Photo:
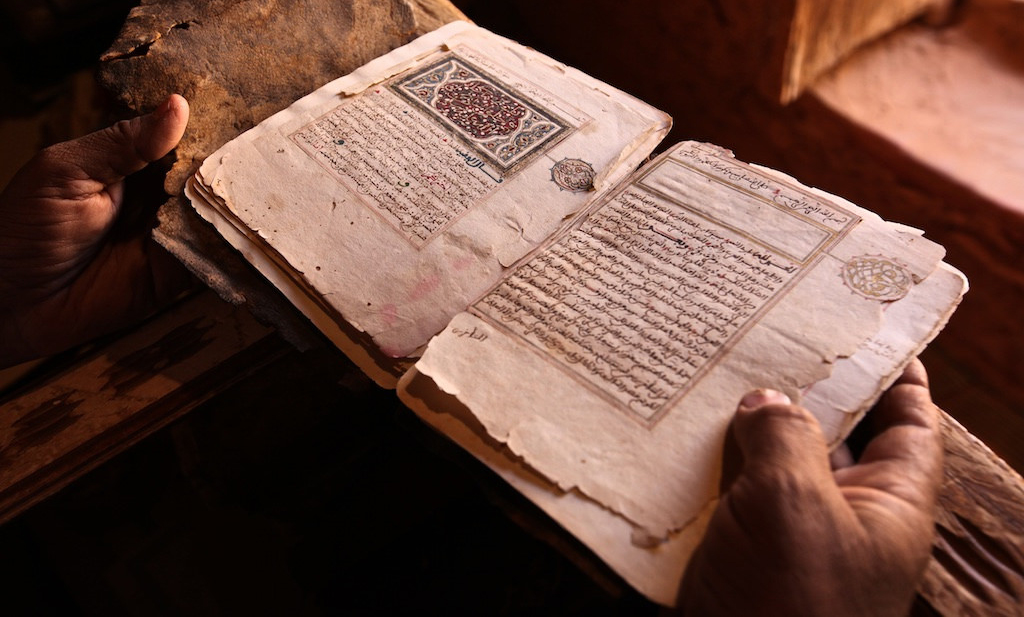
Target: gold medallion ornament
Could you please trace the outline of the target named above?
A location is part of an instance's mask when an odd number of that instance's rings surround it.
[[[906,296],[913,284],[912,276],[906,267],[891,259],[878,255],[867,255],[852,258],[843,265],[842,276],[844,283],[853,291],[867,298],[884,301],[893,301],[898,300]]]

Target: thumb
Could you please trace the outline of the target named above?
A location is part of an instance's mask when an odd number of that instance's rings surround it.
[[[726,462],[724,474],[734,473],[758,484],[772,484],[791,480],[795,474],[808,478],[825,479],[831,475],[828,459],[828,449],[817,421],[805,408],[791,404],[787,395],[771,390],[757,390],[744,396],[733,419],[732,431],[736,452],[742,460],[738,465],[736,461]]]
[[[99,182],[106,186],[116,183],[125,177],[140,170],[150,163],[163,157],[177,145],[183,135],[189,116],[188,102],[180,95],[172,94],[153,111],[147,114],[119,122],[109,127],[80,138],[77,143],[79,148],[72,150],[75,160],[71,162],[78,166],[88,178]]]

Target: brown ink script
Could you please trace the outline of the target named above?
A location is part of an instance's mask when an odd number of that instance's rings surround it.
[[[799,273],[801,265],[679,204],[675,204],[632,185],[562,238],[534,256],[474,305],[474,312],[526,340],[578,378],[646,422],[655,422],[668,403],[680,395]]]

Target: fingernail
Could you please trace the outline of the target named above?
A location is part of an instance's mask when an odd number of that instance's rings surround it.
[[[167,115],[171,110],[172,107],[171,102],[171,97],[169,96],[150,114],[156,119],[160,119]]]
[[[739,404],[739,410],[746,411],[752,411],[766,405],[777,404],[787,405],[791,403],[791,399],[783,393],[772,389],[759,389],[747,393],[741,400]]]

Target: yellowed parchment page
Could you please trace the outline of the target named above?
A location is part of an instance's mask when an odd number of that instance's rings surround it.
[[[411,356],[456,313],[496,282],[505,270],[559,228],[566,217],[580,210],[634,169],[669,129],[668,116],[606,85],[523,46],[460,21],[441,28],[320,89],[221,148],[203,164],[190,191],[196,209],[246,254],[263,254],[251,261],[280,287],[293,287],[290,298],[307,313],[345,320],[389,357]]]
[[[961,275],[944,266],[932,292],[917,289],[938,267],[944,251],[914,230],[882,221],[876,215],[734,160],[729,153],[704,144],[684,143],[645,167],[630,183],[531,256],[433,340],[416,368],[468,408],[489,436],[563,492],[577,492],[631,523],[633,540],[653,546],[687,527],[717,494],[721,440],[740,396],[754,387],[782,388],[799,402],[803,391],[828,377],[837,360],[848,357],[880,337],[887,312],[892,324],[913,323],[887,364],[843,375],[853,382],[821,388],[826,403],[847,397],[841,408],[815,408],[834,441],[915,353],[939,330],[966,287]]]
[[[424,420],[468,450],[572,533],[632,586],[655,602],[673,606],[686,566],[703,533],[717,500],[710,501],[693,520],[663,540],[649,537],[628,520],[576,490],[563,490],[543,477],[480,427],[467,408],[452,396],[438,390],[435,383],[414,368],[404,376],[398,391],[401,397]],[[802,400],[822,422],[824,432],[834,440],[846,434],[874,397],[865,399],[865,392],[884,389],[942,328],[966,288],[962,274],[942,262],[934,273],[911,288],[905,299],[885,306],[882,330],[861,345],[852,357],[837,360],[831,376],[810,386]],[[666,476],[658,481],[670,485],[680,480]]]

